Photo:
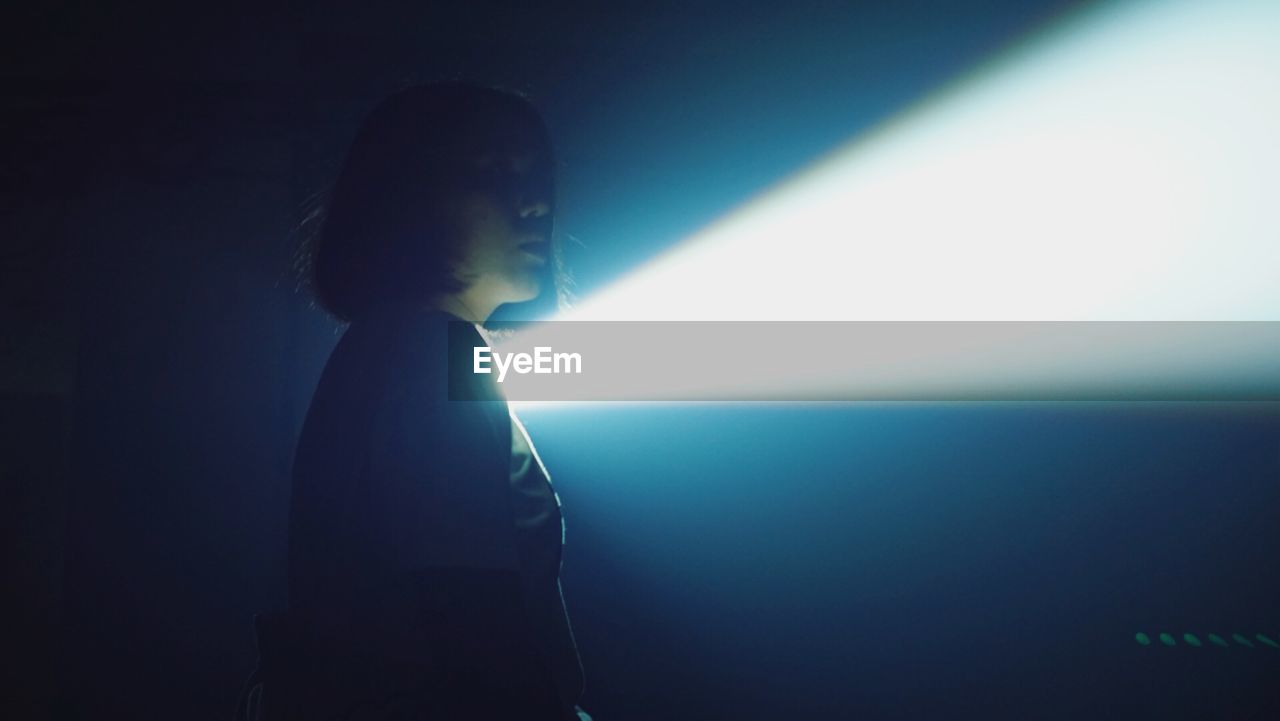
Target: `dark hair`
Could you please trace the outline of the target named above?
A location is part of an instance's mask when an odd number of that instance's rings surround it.
[[[324,209],[320,229],[303,240],[298,266],[318,305],[340,321],[350,321],[378,304],[425,301],[434,296],[463,289],[453,273],[462,241],[450,206],[475,178],[469,162],[485,151],[541,150],[547,155],[549,175],[554,167],[552,144],[542,119],[524,95],[492,87],[452,81],[411,86],[387,97],[366,117],[353,142]],[[563,245],[557,233],[551,235],[551,255],[539,298],[518,305],[527,312],[504,312],[508,318],[531,318],[568,305],[570,280],[563,261]],[[548,177],[554,198],[554,174]]]

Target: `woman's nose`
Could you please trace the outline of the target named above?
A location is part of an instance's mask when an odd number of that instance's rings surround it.
[[[550,213],[550,208],[547,202],[539,200],[533,201],[526,201],[521,204],[520,213],[521,218],[536,218],[545,216]]]

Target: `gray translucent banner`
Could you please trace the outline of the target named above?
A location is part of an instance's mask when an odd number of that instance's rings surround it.
[[[485,372],[512,401],[774,401],[1191,400],[1280,400],[1280,322],[631,322],[563,321],[523,325],[494,336],[490,349],[453,349],[451,359],[469,358],[466,368],[451,367],[451,373]]]

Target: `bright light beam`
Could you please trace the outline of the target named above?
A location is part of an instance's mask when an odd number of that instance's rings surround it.
[[[1133,2],[1095,8],[1001,58],[723,218],[580,306],[569,319],[628,320],[1276,320],[1280,305],[1280,246],[1275,195],[1280,186],[1280,3],[1267,0],[1190,0]]]
[[[1170,321],[1280,320],[1280,233],[1275,196],[1280,184],[1280,3],[1257,0],[1141,0],[1092,8],[998,59],[719,220],[566,315],[568,320],[823,320]],[[833,364],[788,367],[786,357],[752,364],[736,376],[717,358],[688,358],[675,370],[643,360],[646,347],[618,356],[643,366],[607,391],[624,398],[700,397],[697,393],[753,397],[838,397],[855,391],[868,398],[900,388],[941,397],[998,390],[1007,396],[1045,397],[1072,383],[1116,388],[1117,398],[1133,395],[1112,380],[1133,377],[1133,390],[1168,375],[1175,363],[1186,392],[1233,383],[1272,388],[1280,368],[1271,330],[1197,348],[1181,335],[1177,353],[1153,328],[1142,329],[1150,344],[1103,347],[1047,329],[1008,329],[1003,344],[945,343],[921,365],[919,347],[863,344]],[[537,330],[520,341],[537,345]],[[1007,336],[1021,339],[1012,353]],[[511,398],[522,398],[517,378]]]

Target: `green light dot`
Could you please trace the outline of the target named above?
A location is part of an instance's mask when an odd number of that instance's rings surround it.
[[[1202,645],[1201,641],[1194,635],[1189,633],[1185,633],[1182,638],[1190,645],[1194,647],[1201,647]]]
[[[1256,634],[1256,638],[1263,643],[1274,648],[1280,649],[1280,644],[1263,634],[1259,633],[1260,634]]]
[[[1166,633],[1159,634],[1159,640],[1167,646],[1171,647],[1176,645],[1176,641],[1170,634]]]
[[[1250,640],[1238,633],[1232,635],[1232,639],[1236,641],[1239,644],[1252,648],[1255,646]]]
[[[1136,641],[1141,645],[1145,646],[1149,646],[1151,643],[1151,639],[1147,634],[1139,632],[1135,636]]]
[[[1210,641],[1214,644],[1221,647],[1228,647],[1229,645],[1223,638],[1215,634],[1210,633],[1208,636]]]

